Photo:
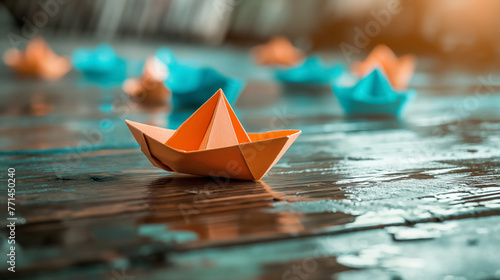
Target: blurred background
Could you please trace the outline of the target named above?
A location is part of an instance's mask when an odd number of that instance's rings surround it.
[[[126,78],[140,77],[145,60],[162,47],[168,47],[184,62],[211,67],[227,76],[244,79],[247,84],[236,105],[244,113],[246,108],[260,109],[267,108],[270,115],[275,104],[288,104],[282,89],[274,76],[274,68],[256,65],[251,56],[251,47],[264,43],[277,36],[285,36],[298,48],[308,54],[319,54],[326,63],[350,65],[356,60],[363,60],[374,47],[386,43],[397,55],[414,54],[418,57],[417,69],[408,86],[423,93],[431,87],[440,90],[432,94],[470,95],[470,86],[499,84],[488,77],[497,75],[500,55],[500,37],[496,35],[496,26],[500,26],[500,2],[493,0],[442,0],[438,1],[422,0],[228,0],[125,0],[115,1],[93,0],[84,1],[66,0],[0,0],[0,53],[4,54],[8,48],[24,49],[28,41],[36,37],[43,37],[58,55],[68,56],[80,48],[92,48],[101,43],[110,43],[119,55],[127,60]],[[0,63],[1,94],[0,111],[6,115],[27,116],[27,123],[33,123],[33,116],[82,113],[74,116],[75,122],[90,129],[96,124],[80,121],[91,116],[98,119],[102,114],[110,121],[113,128],[122,128],[123,119],[138,114],[148,119],[152,112],[150,108],[143,110],[128,98],[122,89],[122,79],[95,81],[73,70],[55,83],[31,79],[19,79],[4,63]],[[63,147],[75,145],[82,127],[54,128],[54,133],[48,134],[42,129],[30,140],[22,137],[28,131],[33,131],[31,127],[13,129],[12,124],[7,126],[11,137],[0,140],[3,149],[32,149],[34,139],[40,147]],[[167,105],[157,109],[158,115],[147,123],[175,128],[190,115],[171,114]],[[325,114],[341,118],[341,110],[328,87],[323,93]],[[411,108],[410,115],[426,114],[432,101],[423,98]],[[251,130],[261,129],[258,121],[253,124],[247,121],[245,125]],[[110,137],[118,147],[122,137]],[[123,134],[130,136],[125,127]],[[130,145],[128,137],[125,142]]]
[[[456,61],[477,63],[481,66],[489,65],[498,59],[500,52],[499,38],[496,27],[500,25],[500,2],[495,0],[442,0],[438,1],[426,0],[413,1],[409,0],[315,0],[311,1],[293,0],[151,0],[137,1],[131,0],[115,1],[93,0],[85,1],[63,0],[1,0],[0,27],[3,33],[24,28],[27,33],[33,32],[28,26],[43,29],[43,36],[62,36],[66,38],[88,36],[102,40],[111,40],[125,37],[188,41],[214,45],[227,44],[253,44],[264,41],[276,35],[285,35],[301,48],[311,51],[320,50],[339,50],[342,43],[356,47],[356,54],[369,51],[374,45],[383,42],[398,52],[425,53]]]

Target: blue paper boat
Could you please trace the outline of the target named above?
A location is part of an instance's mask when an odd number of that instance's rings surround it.
[[[311,56],[306,59],[301,65],[293,68],[287,69],[281,69],[276,71],[275,75],[277,79],[281,81],[286,83],[297,84],[308,86],[315,86],[320,85],[331,84],[334,80],[342,75],[346,71],[344,67],[339,65],[335,66],[327,66],[322,64],[320,57],[316,56]]]
[[[332,86],[333,91],[345,113],[355,115],[385,115],[396,116],[400,115],[406,105],[416,97],[416,91],[410,90],[399,92],[394,90],[383,73],[378,69],[375,70],[355,84],[354,86],[344,85],[335,82]]]
[[[101,84],[120,83],[126,78],[127,70],[127,64],[125,60],[117,56],[112,47],[106,44],[102,44],[93,49],[78,49],[74,51],[71,57],[74,67],[85,75],[89,79],[93,82]]]
[[[171,104],[174,109],[194,109],[198,108],[202,105],[216,92],[220,89],[224,91],[226,98],[232,106],[236,101],[245,85],[244,80],[240,79],[225,77],[214,69],[206,67],[199,68],[180,64],[178,63],[169,67],[170,74],[165,82],[166,87],[172,92]]]
[[[106,44],[102,44],[93,49],[78,49],[72,53],[72,62],[75,68],[80,71],[84,73],[97,74],[107,74],[119,70],[119,67],[123,64],[124,60],[118,57],[111,46]]]

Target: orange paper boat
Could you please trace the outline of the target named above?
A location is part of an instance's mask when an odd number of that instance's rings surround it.
[[[164,82],[168,75],[168,68],[159,59],[152,57],[147,59],[143,69],[142,77],[138,78],[128,79],[123,83],[123,90],[137,101],[144,104],[153,105],[166,104],[170,95],[170,91],[165,87]]]
[[[396,89],[406,89],[415,69],[416,60],[413,55],[406,55],[398,58],[388,46],[384,45],[377,45],[363,62],[355,62],[352,67],[352,72],[357,75],[363,77],[372,72],[376,68],[380,68],[386,75],[392,86]]]
[[[292,43],[283,37],[276,37],[265,44],[254,47],[253,52],[254,58],[256,63],[262,65],[294,66],[298,64],[304,57],[303,53],[292,45]]]
[[[153,165],[164,170],[203,176],[222,177],[247,180],[260,180],[281,157],[302,131],[298,130],[284,130],[261,133],[246,133],[221,90],[219,90],[176,130],[165,129],[125,120],[128,126],[143,152]]]
[[[18,75],[29,77],[38,77],[49,80],[57,80],[66,74],[71,68],[70,58],[62,57],[55,54],[44,40],[38,37],[29,41],[24,52],[24,53],[16,49],[9,49],[4,55],[4,62],[9,66],[13,68]]]

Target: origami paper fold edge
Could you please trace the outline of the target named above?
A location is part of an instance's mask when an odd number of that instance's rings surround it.
[[[126,120],[127,125],[140,146],[142,151],[154,166],[169,171],[205,176],[223,177],[247,180],[260,180],[282,156],[302,131],[298,130],[282,130],[263,133],[246,133],[243,129],[236,133],[243,137],[243,132],[248,138],[247,142],[232,145],[201,150],[184,150],[169,146],[169,141],[176,135],[176,130],[161,128]],[[226,99],[224,99],[229,111],[233,113]],[[211,99],[219,98],[216,93]],[[237,125],[241,126],[238,121]]]

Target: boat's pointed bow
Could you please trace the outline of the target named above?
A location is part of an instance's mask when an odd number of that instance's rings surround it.
[[[140,128],[140,124],[132,121],[126,120],[125,121],[129,129],[137,142],[141,147],[142,150],[144,143],[144,139],[143,132]]]
[[[149,137],[150,141],[157,141],[157,145],[164,145],[163,143],[171,137],[174,131],[157,127],[147,125],[127,120],[125,120],[126,124],[133,135],[135,139],[139,145],[142,151],[154,166],[169,171],[173,170],[165,164],[155,158],[154,153],[149,147],[147,137]]]
[[[164,144],[168,139],[170,139],[175,132],[176,131],[160,127],[153,126],[127,120],[125,121],[129,129],[133,133],[134,137],[139,144],[143,134],[148,136]]]
[[[241,152],[244,157],[248,167],[252,174],[255,180],[259,180],[276,164],[286,151],[296,139],[301,132],[300,130],[291,130],[287,135],[274,138],[242,144],[239,146]]]

